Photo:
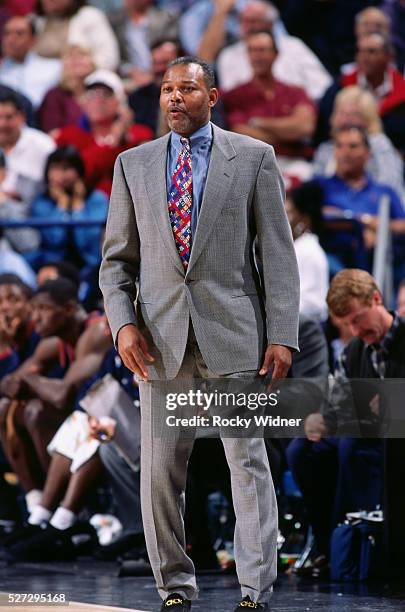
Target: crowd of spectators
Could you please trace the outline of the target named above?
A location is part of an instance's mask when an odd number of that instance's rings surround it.
[[[378,235],[380,202],[388,198],[393,249],[393,271],[399,316],[405,312],[405,202],[405,1],[399,0],[336,2],[231,0],[5,0],[0,8],[0,450],[0,552],[7,560],[69,559],[86,552],[103,559],[127,556],[147,562],[139,499],[139,439],[132,438],[133,457],[123,456],[113,438],[118,435],[116,421],[105,422],[113,441],[101,444],[99,419],[88,417],[78,404],[94,383],[114,379],[139,419],[138,389],[112,345],[97,281],[114,164],[119,153],[169,132],[158,107],[161,81],[169,62],[181,55],[192,54],[214,65],[221,94],[211,120],[218,125],[274,145],[287,190],[286,209],[293,236],[301,280],[300,335],[301,353],[294,356],[293,377],[326,376],[341,366],[341,357],[352,336],[349,327],[327,310],[326,298],[331,278],[346,265],[348,238],[330,252],[326,222],[352,218],[360,229],[362,260],[353,252],[355,266],[371,271]],[[327,478],[338,462],[351,490],[357,486],[350,468],[357,446],[348,441],[339,445],[327,437],[324,441],[292,440],[289,445],[266,444],[278,491],[288,462],[300,488],[316,538],[318,565],[312,566],[314,578],[328,569],[330,529],[348,511],[374,509],[381,501],[378,446],[372,445],[363,451],[361,478],[378,483],[363,496],[348,498],[334,517],[316,502],[311,486],[316,473],[329,484],[329,501],[332,508],[335,481]],[[187,525],[191,553],[197,565],[214,567],[218,562],[212,547],[221,540],[219,523],[201,530],[200,518],[215,524],[212,495],[219,491],[227,503],[227,521],[233,531],[229,481],[219,440],[198,441],[190,466]],[[116,515],[121,523],[121,536],[107,546],[100,546],[88,518],[99,511]],[[198,466],[209,457],[215,473],[204,477]],[[12,485],[3,475],[12,472],[19,485]],[[317,449],[321,464],[313,469]],[[101,489],[108,499],[93,494]]]

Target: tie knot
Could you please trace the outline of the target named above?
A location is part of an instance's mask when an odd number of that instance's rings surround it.
[[[186,137],[181,137],[180,140],[181,145],[188,151],[186,152],[190,152],[190,139]]]

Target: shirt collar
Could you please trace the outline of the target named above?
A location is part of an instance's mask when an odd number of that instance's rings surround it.
[[[359,73],[358,78],[358,84],[362,89],[366,89],[375,95],[379,100],[391,92],[393,88],[392,77],[389,71],[387,70],[384,75],[383,83],[376,88],[372,87],[363,73]]]
[[[338,182],[345,186],[348,189],[358,192],[370,187],[372,183],[371,175],[367,172],[364,173],[365,182],[363,186],[359,189],[356,189],[352,187],[335,173],[332,178],[334,178],[336,182]]]
[[[189,136],[191,148],[192,152],[202,148],[208,148],[211,146],[212,138],[212,127],[211,122],[209,122],[200,128],[195,132]],[[179,151],[181,147],[180,138],[181,140],[182,136],[172,130],[171,135],[171,146],[175,151]]]

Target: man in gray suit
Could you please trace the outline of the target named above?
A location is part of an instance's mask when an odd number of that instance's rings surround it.
[[[149,556],[164,611],[187,612],[198,593],[193,563],[186,553],[183,517],[187,464],[194,441],[177,436],[163,441],[152,428],[152,418],[162,401],[159,381],[173,379],[177,385],[183,378],[240,378],[264,375],[273,367],[273,379],[284,378],[291,363],[291,351],[297,349],[299,279],[291,235],[284,209],[284,189],[272,147],[248,137],[226,132],[210,123],[210,113],[218,98],[211,67],[196,58],[180,58],[171,63],[162,82],[161,107],[172,133],[120,155],[116,162],[100,279],[108,318],[121,358],[139,379],[142,418],[141,493],[144,528]],[[235,559],[243,597],[235,610],[267,610],[276,575],[277,505],[263,439],[222,439],[231,474],[236,521],[235,536]],[[256,238],[263,270],[259,276],[253,247]]]

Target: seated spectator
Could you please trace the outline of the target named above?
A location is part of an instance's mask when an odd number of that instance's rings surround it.
[[[29,98],[35,109],[39,106],[46,92],[57,83],[60,77],[61,65],[59,60],[42,58],[32,50],[35,43],[35,33],[32,21],[27,17],[12,17],[5,25],[2,40],[2,53],[3,57],[0,67],[0,82],[20,92]]]
[[[221,89],[227,91],[241,84],[249,82],[253,76],[253,72],[248,56],[246,42],[249,35],[255,32],[267,30],[273,31],[279,52],[274,64],[273,71],[275,78],[288,84],[298,86],[305,90],[308,96],[315,100],[320,98],[331,83],[331,77],[313,52],[298,38],[291,36],[281,27],[277,28],[279,21],[278,12],[271,3],[260,0],[247,0],[239,14],[241,40],[223,48],[226,43],[224,32],[226,18],[235,8],[235,2],[217,3],[210,23],[205,31],[199,46],[198,55],[207,61],[212,62],[217,59],[218,79]],[[195,44],[194,38],[190,37],[190,44]]]
[[[1,189],[10,196],[29,204],[32,200],[42,189],[45,164],[48,156],[55,149],[55,144],[51,138],[38,130],[28,127],[25,122],[25,117],[21,100],[17,93],[7,90],[0,93],[0,146],[6,158],[6,176]]]
[[[14,532],[3,544],[10,558],[17,560],[29,560],[42,561],[72,558],[79,549],[74,547],[72,536],[79,534],[91,537],[93,531],[89,525],[81,523],[78,519],[78,514],[83,508],[103,472],[102,455],[110,470],[113,462],[115,471],[111,476],[114,499],[117,493],[116,502],[123,502],[123,507],[118,509],[119,516],[123,518],[124,537],[120,542],[99,552],[107,556],[119,547],[123,553],[128,546],[133,549],[134,543],[145,546],[144,540],[140,506],[139,449],[139,439],[133,441],[133,455],[138,458],[137,472],[134,466],[121,461],[116,456],[118,452],[104,452],[100,443],[100,433],[105,437],[106,447],[114,447],[115,426],[112,419],[98,419],[89,416],[81,410],[75,410],[60,427],[48,447],[50,458],[50,467],[41,499],[31,512],[26,526]],[[107,372],[119,382],[131,400],[138,398],[137,388],[133,385],[133,376],[122,364],[115,350],[111,349],[107,354],[98,372],[91,380],[100,380]],[[129,402],[131,413],[135,414],[137,408]],[[87,381],[84,386],[89,387]]]
[[[40,339],[33,327],[31,316],[30,298],[32,294],[31,288],[23,282],[20,277],[12,273],[1,273],[0,278],[0,379],[12,372],[28,358],[32,355]]]
[[[345,518],[345,513],[361,510],[373,510],[382,502],[382,446],[380,440],[370,438],[361,430],[359,439],[344,437],[328,437],[336,433],[336,420],[340,411],[347,415],[349,402],[336,396],[324,414],[315,413],[306,418],[305,427],[307,439],[294,439],[287,449],[288,464],[302,493],[314,534],[316,547],[315,560],[303,571],[318,579],[327,573],[332,529]],[[331,314],[349,326],[354,338],[346,345],[341,362],[341,370],[338,374],[340,380],[364,378],[394,378],[403,376],[405,363],[403,354],[404,338],[404,322],[384,308],[381,294],[372,277],[366,271],[346,269],[338,273],[332,281],[327,300]],[[367,411],[375,422],[375,402],[366,397],[365,387],[361,386],[358,396],[354,385],[353,390],[356,408]],[[358,422],[362,424],[364,415],[357,413]],[[382,348],[383,358],[376,357],[376,352]]]
[[[177,58],[178,52],[178,46],[173,42],[166,40],[157,44],[151,48],[152,72],[152,81],[144,86],[138,88],[129,95],[128,103],[133,112],[137,122],[146,125],[152,129],[155,136],[160,136],[162,131],[160,112],[160,92],[162,79],[170,62]],[[166,131],[168,131],[167,125],[165,127]]]
[[[104,192],[86,189],[84,182],[84,163],[78,151],[70,145],[66,145],[57,149],[49,156],[45,172],[46,191],[33,201],[30,212],[31,219],[55,220],[55,226],[40,229],[41,243],[36,251],[31,251],[27,256],[35,268],[52,261],[61,261],[65,259],[75,262],[79,265],[92,266],[97,265],[100,261],[100,243],[103,230],[102,225],[69,227],[56,226],[58,221],[73,221],[92,220],[105,222],[107,217],[108,200]]]
[[[378,225],[379,204],[382,196],[387,195],[390,201],[391,219],[390,227],[394,234],[403,234],[405,230],[405,210],[397,194],[390,187],[377,183],[366,174],[366,168],[370,155],[370,148],[366,132],[357,126],[347,126],[335,131],[334,140],[334,151],[336,166],[336,173],[331,177],[317,179],[324,190],[324,214],[340,214],[344,211],[349,211],[364,224],[364,237],[366,245],[371,249],[375,244],[376,232]]]
[[[384,133],[381,121],[378,114],[378,107],[371,93],[356,86],[348,86],[339,92],[335,98],[334,107],[330,122],[331,132],[346,126],[355,125],[367,131],[370,148],[370,156],[367,166],[367,172],[375,182],[386,184],[396,191],[401,197],[405,194],[404,183],[404,164],[398,152]],[[315,152],[313,163],[314,174],[321,176],[330,176],[334,174],[336,169],[333,140],[330,140],[321,144]]]
[[[239,133],[248,135],[274,145],[278,158],[278,162],[283,173],[303,180],[311,174],[311,166],[305,159],[309,152],[306,142],[312,135],[315,127],[316,117],[315,107],[304,91],[297,87],[285,84],[273,77],[273,66],[278,52],[273,35],[268,31],[250,34],[247,41],[247,49],[254,76],[251,81],[228,92],[223,97],[226,117],[232,130]]]
[[[123,75],[130,77],[136,87],[142,86],[150,82],[152,75],[152,61],[151,48],[163,40],[177,41],[178,35],[177,14],[170,10],[163,10],[153,5],[152,0],[125,0],[123,8],[110,14],[109,18],[119,41],[122,63],[121,68]]]
[[[0,149],[0,220],[9,221],[21,221],[27,218],[29,208],[28,204],[9,195],[5,189],[7,189],[6,176],[7,176],[5,156]],[[8,244],[7,249],[5,241],[3,244],[3,251],[10,251],[17,250],[20,254],[37,247],[39,243],[39,233],[34,229],[21,227],[12,229],[4,229],[2,235]]]
[[[81,97],[85,92],[84,80],[96,69],[91,54],[88,49],[75,46],[69,46],[62,55],[63,66],[61,79],[59,84],[48,91],[37,113],[39,124],[42,130],[46,132],[50,132],[55,129],[64,127],[68,125],[78,124],[83,112],[79,102]]]
[[[403,279],[400,283],[399,285],[397,299],[397,311],[399,316],[404,317],[405,317],[405,279]]]
[[[400,0],[383,0],[380,4],[381,9],[386,15],[390,21],[391,27],[391,38],[395,51],[395,57],[397,66],[400,72],[404,74],[405,66],[405,40],[403,34],[405,30],[405,4]]]
[[[51,58],[61,58],[67,45],[71,45],[88,48],[90,51],[96,67],[109,70],[117,70],[119,63],[119,52],[117,40],[107,18],[102,11],[93,6],[87,6],[85,0],[40,0],[37,19],[35,23],[38,34],[37,43],[35,49],[40,56]]]
[[[3,378],[0,389],[2,394],[8,398],[1,403],[0,436],[6,456],[25,492],[28,511],[41,500],[41,491],[50,461],[47,446],[60,425],[72,411],[75,394],[81,385],[97,372],[105,355],[112,345],[111,335],[103,316],[92,314],[88,315],[78,303],[76,297],[76,287],[65,278],[47,282],[39,288],[31,301],[33,311],[32,318],[37,333],[43,338],[30,358],[11,374]]]
[[[305,183],[288,193],[286,203],[286,211],[293,235],[295,251],[297,259],[300,279],[300,315],[304,315],[315,321],[324,321],[327,315],[326,298],[329,282],[329,273],[327,257],[319,242],[319,235],[322,231],[322,192],[319,186],[313,182]]]
[[[405,148],[405,123],[404,119],[405,97],[405,80],[398,70],[392,66],[392,49],[389,39],[380,33],[373,33],[362,36],[358,41],[355,67],[350,73],[341,75],[325,94],[320,104],[320,122],[317,130],[319,139],[326,139],[329,119],[332,112],[334,99],[340,88],[352,85],[356,85],[371,92],[375,98],[378,105],[379,113],[383,123],[385,132],[394,145],[401,150]]]
[[[132,114],[126,103],[125,94],[122,82],[118,76],[111,72],[102,70],[94,72],[85,79],[85,86],[86,90],[82,100],[82,106],[88,122],[88,129],[74,125],[67,126],[53,133],[58,146],[73,145],[78,149],[84,161],[86,185],[90,188],[100,189],[109,195],[111,190],[113,169],[116,158],[123,151],[149,140],[153,137],[152,130],[146,126],[132,123]]]

